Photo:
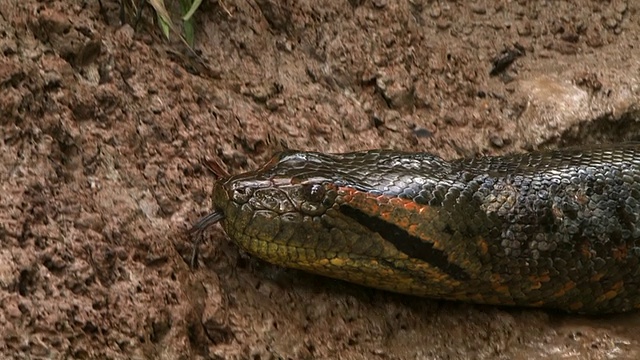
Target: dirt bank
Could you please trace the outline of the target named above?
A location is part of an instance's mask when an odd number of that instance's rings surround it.
[[[202,158],[220,161],[232,174],[257,167],[279,149],[290,148],[334,152],[382,147],[435,153],[446,158],[527,151],[535,148],[640,139],[640,4],[632,1],[384,1],[317,1],[230,0],[205,2],[197,15],[199,60],[191,56],[178,41],[166,43],[145,22],[136,30],[120,23],[118,2],[6,0],[0,11],[0,343],[2,358],[221,359],[533,359],[640,358],[640,315],[592,319],[531,310],[495,308],[404,297],[274,267],[243,255],[216,229],[202,248],[201,265],[195,272],[188,268],[191,244],[183,231],[210,208],[211,175],[202,165]]]

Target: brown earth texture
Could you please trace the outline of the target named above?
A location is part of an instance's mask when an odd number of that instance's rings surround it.
[[[282,148],[335,152],[379,148],[430,152],[448,159],[640,139],[640,1],[514,1],[353,0],[343,1],[207,0],[196,13],[195,54],[174,35],[168,42],[153,23],[155,16],[147,5],[139,22],[122,21],[117,0],[2,0],[0,18],[0,359],[640,359],[640,314],[588,317],[539,310],[491,307],[402,296],[272,266],[242,253],[217,226],[206,234],[196,269],[189,266],[193,241],[185,231],[211,208],[213,176],[205,164],[216,162],[232,174],[254,169]]]

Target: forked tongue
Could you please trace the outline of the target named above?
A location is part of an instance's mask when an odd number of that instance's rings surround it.
[[[202,236],[205,231],[212,226],[216,224],[224,218],[224,213],[218,211],[214,211],[199,219],[192,227],[189,231],[189,235],[196,238],[194,245],[191,259],[190,264],[191,268],[195,268],[196,266],[199,246],[202,240]]]

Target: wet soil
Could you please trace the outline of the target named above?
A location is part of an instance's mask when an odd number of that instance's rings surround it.
[[[202,163],[216,161],[233,174],[255,168],[283,148],[336,152],[376,148],[427,151],[450,158],[640,139],[640,3],[632,1],[474,1],[313,1],[233,0],[205,1],[197,16],[196,57],[179,41],[164,41],[151,24],[148,11],[137,28],[120,22],[117,1],[5,0],[0,8],[0,348],[1,358],[34,359],[577,359],[640,359],[640,316],[582,317],[537,310],[497,308],[400,296],[268,265],[241,253],[217,227],[207,235],[196,271],[189,268],[192,243],[184,231],[209,210],[213,176]]]

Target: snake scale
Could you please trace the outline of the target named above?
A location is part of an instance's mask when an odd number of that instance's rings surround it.
[[[199,232],[219,222],[229,237],[248,253],[274,264],[390,291],[433,298],[485,304],[551,308],[576,313],[604,313],[625,312],[640,308],[640,143],[624,143],[511,155],[446,161],[431,154],[378,150],[336,154],[288,151],[279,154],[258,170],[221,179],[214,184],[213,197],[214,210],[193,226]]]

